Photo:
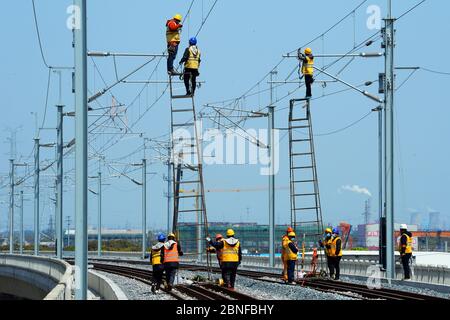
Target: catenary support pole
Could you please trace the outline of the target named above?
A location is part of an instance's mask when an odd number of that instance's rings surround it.
[[[12,254],[14,250],[14,191],[15,187],[14,176],[14,171],[15,167],[14,163],[14,159],[10,159],[10,192],[9,213],[9,253]]]
[[[172,180],[171,159],[171,151],[170,142],[168,148],[167,172],[167,223],[167,231],[166,229],[167,235],[170,231],[170,227],[171,207],[172,189],[171,184]]]
[[[74,4],[76,9],[74,31],[75,65],[75,114],[76,112],[75,129],[76,152],[75,159],[76,179],[75,208],[75,300],[86,300],[87,298],[87,221],[88,197],[87,193],[88,173],[87,132],[87,114],[88,110],[87,101],[87,35],[86,0],[74,0]]]
[[[39,215],[40,213],[39,191],[40,185],[40,169],[39,165],[40,157],[40,140],[38,137],[34,139],[35,143],[34,156],[34,162],[35,166],[34,171],[34,255],[39,255],[40,235]]]
[[[19,253],[22,254],[23,254],[23,250],[24,234],[24,226],[23,222],[24,208],[24,192],[22,189],[20,192],[20,226],[19,245]]]
[[[274,100],[273,89],[273,85],[271,82],[270,87],[270,105],[268,108],[268,128],[269,142],[268,140],[269,147],[268,149],[270,161],[269,174],[269,265],[274,268],[275,265],[275,179],[274,166],[275,152],[274,143],[275,145],[274,136],[274,107],[272,104]],[[270,81],[273,82],[273,76],[277,73],[274,69],[270,74]]]
[[[394,239],[394,152],[394,87],[395,89],[394,62],[395,32],[394,25],[395,19],[392,18],[391,9],[391,1],[388,1],[388,16],[385,20],[384,38],[385,54],[385,113],[385,184],[386,226],[386,277],[389,279],[395,279],[395,274]]]
[[[59,104],[57,107],[57,174],[56,183],[57,181],[56,192],[57,196],[56,201],[56,222],[57,256],[58,259],[62,259],[63,255],[63,222],[63,105]]]
[[[98,218],[97,231],[98,253],[98,257],[101,257],[102,253],[102,174],[99,167],[98,178]]]
[[[142,163],[142,259],[145,259],[147,242],[147,188],[147,160],[143,158]]]

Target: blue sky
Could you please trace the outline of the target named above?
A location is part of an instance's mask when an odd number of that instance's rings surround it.
[[[311,2],[289,0],[280,2],[248,0],[219,0],[198,37],[203,56],[201,80],[207,81],[196,94],[198,110],[208,103],[239,97],[261,79],[280,61],[282,54],[296,49],[322,33],[357,6],[362,0],[335,1],[327,0]],[[408,222],[411,211],[422,212],[425,220],[429,211],[439,211],[449,221],[450,152],[448,146],[450,135],[448,99],[449,76],[418,70],[396,93],[396,221]],[[3,185],[7,183],[10,129],[20,128],[17,133],[17,154],[21,161],[31,162],[35,122],[32,112],[37,112],[39,124],[49,129],[56,126],[55,105],[58,101],[58,76],[51,73],[47,112],[44,120],[48,70],[43,64],[35,31],[31,0],[5,2],[0,15],[3,42],[8,45],[0,49],[2,99],[0,173]],[[341,190],[342,185],[356,185],[367,188],[371,193],[373,216],[377,211],[377,116],[373,114],[342,132],[316,137],[316,148],[324,222],[347,221],[354,224],[361,223],[366,195]],[[95,51],[162,53],[165,49],[164,23],[175,13],[185,14],[191,2],[186,0],[124,1],[88,0],[88,48]],[[397,22],[396,66],[417,66],[450,73],[449,46],[444,39],[450,31],[448,1],[427,1]],[[144,88],[141,95],[131,104],[143,86],[132,84],[120,84],[111,91],[118,101],[129,107],[123,122],[134,125],[132,131],[153,138],[168,134],[170,120],[168,95],[164,95],[148,112],[143,113],[163,91],[164,85],[151,85]],[[341,129],[366,115],[377,104],[354,91],[320,97],[346,88],[339,84],[331,83],[325,88],[314,86],[313,115],[315,133],[322,134]],[[68,0],[35,0],[45,59],[52,66],[73,64],[72,33],[66,26]],[[140,188],[126,178],[116,178],[113,170],[104,166],[104,224],[109,227],[127,226],[139,228],[141,197]],[[207,207],[210,221],[237,221],[268,222],[267,191],[207,193]],[[385,1],[373,0],[365,3],[352,15],[330,32],[310,45],[316,53],[345,53],[375,32],[366,27],[368,5],[379,5],[385,15]],[[206,187],[213,189],[262,188],[268,184],[267,177],[259,175],[260,166],[207,166],[204,171]],[[163,227],[166,221],[165,168],[154,149],[146,150],[150,163],[148,171],[157,173],[149,177],[149,227]],[[276,178],[276,221],[281,224],[289,222],[289,182],[287,136],[280,144],[280,171]],[[120,171],[123,163],[141,162],[143,151],[132,154],[142,146],[144,140],[137,135],[127,135],[113,144],[106,152],[106,158]],[[383,69],[383,58],[373,59],[356,59],[339,75],[342,79],[358,85],[368,80],[376,80]],[[213,4],[214,0],[196,0],[189,18],[185,23],[182,48],[189,36],[194,35]],[[46,226],[49,216],[54,213],[52,205],[54,172],[50,168],[42,178],[42,223]],[[64,215],[73,217],[73,153],[65,159],[66,177]],[[96,58],[95,62],[107,85],[115,81],[114,61],[110,58]],[[242,100],[240,106],[246,110],[262,108],[270,103],[267,91]],[[74,110],[70,74],[66,70],[62,75],[63,101],[68,111]],[[146,60],[141,58],[117,58],[117,72],[122,76]],[[93,94],[106,86],[89,58],[89,89]],[[276,127],[286,128],[288,99],[276,102]],[[3,187],[0,192],[0,230],[6,229],[8,189]],[[278,68],[278,80],[284,80],[295,67],[295,59],[285,59]],[[31,228],[33,211],[31,191],[28,187],[25,208],[25,225]],[[95,228],[97,218],[97,198],[90,193],[89,224]],[[394,16],[398,16],[419,1],[394,2]],[[135,81],[149,78],[157,63],[153,62],[132,77]],[[73,118],[65,118],[65,141],[70,141],[74,134]],[[40,135],[43,143],[55,142],[55,130],[42,129]],[[266,119],[253,119],[245,122],[244,128],[265,128]],[[92,147],[99,150],[110,138],[109,134],[95,136]],[[164,60],[155,71],[152,80],[166,80]],[[297,87],[291,84],[277,88],[276,97],[280,98]],[[110,92],[99,99],[96,108],[110,106],[112,98]],[[401,84],[409,75],[409,71],[397,71],[397,84]],[[42,159],[52,161],[54,149],[42,150]],[[98,160],[90,161],[90,175],[94,176],[98,170]],[[382,51],[378,40],[370,47],[359,51]],[[344,60],[328,70],[335,74],[346,64]],[[251,92],[268,89],[266,79]],[[139,167],[128,174],[140,181]],[[366,89],[377,95],[378,87],[377,82]],[[291,97],[302,97],[305,91],[301,87]],[[90,188],[96,190],[96,179],[91,179]],[[322,59],[316,59],[317,66],[322,66]],[[17,175],[24,174],[23,169],[17,169]],[[205,127],[211,127],[214,123],[206,122]],[[124,125],[116,118],[117,126]],[[111,128],[102,127],[104,133]]]

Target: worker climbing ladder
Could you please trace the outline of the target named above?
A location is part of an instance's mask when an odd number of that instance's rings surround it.
[[[173,217],[173,232],[177,235],[184,252],[188,255],[198,255],[198,259],[201,260],[203,254],[207,249],[203,250],[205,238],[209,236],[207,214],[205,200],[203,175],[201,141],[201,125],[197,122],[194,95],[177,95],[172,80],[172,76],[169,77],[170,95],[171,119],[171,139],[172,149],[171,160],[173,167],[173,198],[174,202]],[[191,234],[192,228],[197,231],[193,237],[187,236]],[[181,225],[186,228],[182,236],[180,228]],[[210,256],[207,252],[207,263],[210,267]],[[195,193],[185,191],[196,189]]]
[[[316,163],[314,147],[313,130],[310,109],[310,99],[290,99],[289,124],[289,148],[290,170],[290,192],[291,214],[291,223],[299,237],[297,238],[303,238],[303,242],[312,253],[323,235],[323,227],[321,207]],[[320,254],[320,269],[322,269],[323,261],[322,254]]]

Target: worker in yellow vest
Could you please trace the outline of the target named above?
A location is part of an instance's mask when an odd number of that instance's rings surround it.
[[[323,240],[319,240],[319,243],[320,247],[324,248],[327,260],[327,264],[329,271],[330,274],[334,274],[334,265],[333,260],[334,259],[330,258],[331,254],[332,234],[332,229],[328,227],[325,230]]]
[[[343,254],[342,249],[342,241],[339,235],[340,231],[339,232],[339,228],[335,227],[337,228],[333,228],[332,233],[332,237],[330,246],[329,257],[328,256],[329,262],[331,259],[331,264],[330,262],[329,266],[331,265],[330,273],[330,277],[335,279],[333,280],[339,280],[340,276],[340,261],[342,257]]]
[[[164,268],[166,276],[167,285],[167,289],[171,292],[175,278],[176,272],[179,266],[179,257],[183,255],[180,244],[176,240],[175,233],[170,233],[167,238],[167,242],[164,243]]]
[[[314,72],[314,57],[312,53],[312,49],[310,48],[306,48],[304,52],[299,51],[299,59],[301,62],[301,73],[305,80],[306,92],[306,98],[308,99],[312,97],[312,92],[311,85],[313,84],[314,80],[313,76]]]
[[[226,238],[219,242],[212,242],[210,238],[206,238],[210,245],[214,246],[217,250],[222,250],[222,254],[221,256],[223,275],[224,285],[231,290],[234,290],[235,285],[236,275],[238,267],[242,260],[242,253],[240,244],[239,240],[234,237],[235,235],[234,230],[228,229],[226,233]]]
[[[196,37],[189,38],[189,47],[185,51],[183,57],[180,61],[180,65],[184,63],[184,81],[186,89],[186,95],[194,95],[196,87],[196,78],[200,75],[199,70],[200,65],[201,61],[201,53],[197,46],[197,41]]]
[[[222,273],[222,278],[220,278],[218,282],[220,286],[224,284],[224,271],[222,267],[222,257],[223,249],[216,249],[215,246],[218,246],[218,242],[224,241],[223,240],[223,236],[220,234],[216,234],[215,238],[215,242],[210,243],[211,239],[208,236],[207,240],[210,244],[209,245],[207,252],[211,253],[215,253],[217,257],[218,263]]]
[[[412,256],[412,233],[408,231],[407,230],[407,225],[405,224],[401,224],[400,228],[400,232],[401,236],[400,235],[399,250],[402,264],[404,272],[404,279],[402,280],[410,280],[411,276],[410,260]]]
[[[296,235],[294,231],[292,231],[287,234],[288,238],[288,240],[284,243],[283,247],[285,254],[286,261],[287,267],[288,283],[293,284],[295,284],[295,266],[297,261],[298,255],[299,250],[295,243],[294,243]]]
[[[289,240],[288,233],[295,231],[290,227],[288,227],[285,235],[283,235],[282,239],[281,254],[281,258],[283,265],[282,280],[286,282],[288,281],[287,266],[287,253],[285,249]]]
[[[177,53],[179,44],[181,40],[181,31],[183,26],[181,25],[182,17],[180,14],[176,14],[173,19],[166,21],[166,35],[168,55],[167,66],[167,70],[169,75],[175,75],[179,74],[174,70],[173,64],[176,58]]]
[[[160,288],[163,281],[164,267],[164,244],[167,237],[163,234],[159,234],[157,240],[159,241],[151,248],[150,261],[152,266],[153,282],[151,289],[153,293],[158,293]]]

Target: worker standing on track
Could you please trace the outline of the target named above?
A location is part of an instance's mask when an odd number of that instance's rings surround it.
[[[290,227],[288,227],[285,235],[283,235],[282,239],[281,258],[283,264],[283,268],[282,277],[283,281],[287,282],[288,281],[287,266],[287,253],[285,249],[289,240],[288,233],[295,231]]]
[[[176,272],[179,266],[179,257],[183,255],[181,247],[175,238],[175,234],[171,233],[168,236],[167,240],[164,244],[164,268],[166,276],[167,285],[167,289],[171,292],[175,278]]]
[[[181,25],[182,17],[180,14],[176,14],[173,19],[166,21],[166,35],[168,55],[167,66],[167,70],[169,75],[180,75],[174,69],[173,65],[178,51],[178,47],[181,40],[181,31],[183,26]]]
[[[223,285],[224,283],[224,270],[222,266],[222,257],[223,249],[216,249],[216,246],[217,248],[219,242],[223,241],[223,236],[220,234],[216,234],[215,241],[216,242],[211,242],[211,238],[208,237],[206,240],[207,240],[209,244],[209,248],[206,250],[210,253],[215,253],[217,257],[218,263],[221,270],[222,277],[219,281],[219,285]]]
[[[308,99],[312,97],[312,92],[311,85],[313,84],[314,80],[313,76],[314,72],[314,57],[312,53],[312,49],[310,48],[306,48],[304,52],[299,51],[299,60],[302,62],[301,69],[302,78],[304,76],[305,80],[306,90],[306,98]]]
[[[153,273],[153,283],[151,289],[153,293],[158,293],[160,288],[163,281],[164,267],[164,245],[166,238],[165,234],[160,234],[157,238],[158,241],[151,249],[150,261],[152,265]]]
[[[326,228],[325,231],[323,240],[319,240],[319,243],[320,247],[324,248],[325,254],[326,252],[327,265],[329,270],[329,274],[332,275],[333,274],[334,276],[334,264],[333,259],[331,256],[332,233],[332,228]]]
[[[288,279],[288,283],[293,284],[295,284],[295,266],[297,261],[298,255],[299,250],[295,243],[294,243],[296,235],[294,231],[292,231],[288,233],[288,241],[285,243],[283,248],[285,252],[286,257],[287,271]]]
[[[334,272],[331,271],[335,271],[334,280],[339,280],[340,276],[340,261],[342,257],[343,253],[342,252],[342,241],[339,235],[339,228],[335,227],[337,228],[333,228],[332,233],[333,233],[332,238],[331,244],[330,255],[333,267],[334,270],[330,270],[330,277],[334,278],[333,277]]]
[[[224,281],[225,286],[230,289],[234,290],[236,275],[238,267],[242,260],[242,253],[240,244],[239,240],[234,237],[236,235],[232,229],[228,229],[226,233],[227,238],[222,241],[218,242],[212,242],[210,238],[205,239],[213,246],[218,250],[222,250],[221,258]]]
[[[408,231],[407,230],[407,225],[405,224],[401,224],[400,228],[400,232],[401,236],[400,235],[399,250],[402,264],[404,272],[404,279],[402,280],[410,280],[411,275],[410,260],[412,256],[412,233]]]
[[[183,57],[180,61],[180,65],[184,63],[184,81],[186,89],[186,95],[194,95],[196,87],[196,78],[200,75],[199,71],[199,67],[201,62],[201,53],[197,46],[197,41],[196,37],[189,38],[189,47],[185,51]]]

